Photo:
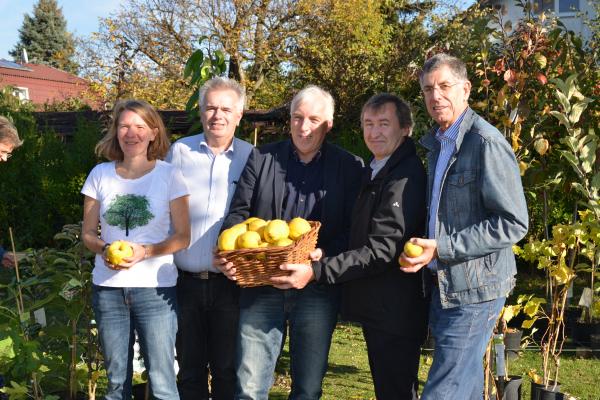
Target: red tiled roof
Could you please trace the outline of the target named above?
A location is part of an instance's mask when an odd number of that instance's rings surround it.
[[[47,103],[59,102],[71,98],[79,98],[83,100],[93,108],[99,108],[100,104],[90,94],[85,92],[91,87],[88,81],[67,72],[46,65],[34,64],[31,63],[20,65],[8,62],[0,63],[0,87],[9,85],[18,88],[27,89],[28,98],[33,104],[40,105]]]
[[[28,63],[23,65],[32,71],[17,69],[0,67],[0,76],[10,76],[41,80],[74,84],[88,84],[85,80],[67,72],[45,65]]]

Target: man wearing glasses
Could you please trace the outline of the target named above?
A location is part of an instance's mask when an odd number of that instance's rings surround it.
[[[0,116],[0,162],[6,162],[12,155],[12,151],[20,146],[22,143],[18,135],[17,129],[15,127],[7,118]],[[14,263],[13,255],[5,251],[4,248],[0,247],[0,258],[1,262],[4,267],[12,267]]]
[[[510,145],[499,131],[469,108],[468,101],[471,88],[464,63],[457,58],[439,53],[425,62],[420,78],[420,82],[428,112],[437,125],[420,143],[428,149],[428,238],[411,238],[411,242],[424,248],[421,256],[409,258],[403,253],[401,257],[401,269],[406,272],[416,272],[425,267],[430,271],[433,283],[429,325],[435,341],[434,359],[421,399],[428,400],[451,399],[481,399],[483,391],[483,356],[499,313],[515,283],[516,268],[512,245],[524,237],[528,228],[528,215],[517,163]]]

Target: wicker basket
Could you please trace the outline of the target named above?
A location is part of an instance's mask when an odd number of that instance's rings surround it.
[[[217,253],[218,257],[224,258],[233,263],[236,269],[237,284],[242,287],[251,287],[268,285],[272,284],[269,278],[277,276],[283,276],[288,274],[288,272],[280,270],[279,266],[284,263],[309,263],[309,253],[315,249],[321,223],[316,221],[309,221],[311,226],[311,230],[302,236],[299,240],[288,246],[250,249],[242,249],[227,251],[221,251]]]

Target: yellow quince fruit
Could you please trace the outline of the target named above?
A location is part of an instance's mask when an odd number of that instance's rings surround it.
[[[276,219],[272,220],[265,226],[263,234],[264,235],[264,239],[270,243],[275,243],[279,240],[288,237],[289,233],[289,229],[287,223],[282,220]]]
[[[240,223],[228,228],[238,233],[238,235],[239,235],[247,231],[247,225],[244,223]]]
[[[253,231],[247,231],[238,236],[237,240],[237,244],[238,248],[248,249],[257,248],[259,247],[260,241],[261,239],[259,234]]]
[[[228,251],[236,249],[236,243],[237,239],[240,234],[238,231],[233,229],[234,228],[230,228],[223,231],[220,235],[218,239],[218,249],[222,251]]]
[[[286,237],[276,241],[274,244],[279,247],[284,247],[293,244],[294,242],[293,240],[287,237]]]
[[[410,242],[406,242],[404,246],[404,253],[405,253],[407,257],[412,258],[420,256],[423,252],[423,247],[417,245]]]
[[[129,243],[125,241],[118,240],[111,243],[107,250],[107,258],[110,263],[114,265],[119,265],[123,263],[123,259],[133,256],[133,247]]]
[[[289,236],[292,240],[296,241],[297,240],[306,233],[310,231],[311,229],[309,222],[302,218],[296,217],[291,220],[288,225],[289,229]]]
[[[258,231],[261,227],[266,225],[267,223],[266,221],[258,218],[254,220],[247,224],[249,232],[250,231],[258,232]]]

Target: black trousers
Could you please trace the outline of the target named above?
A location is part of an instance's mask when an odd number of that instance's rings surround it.
[[[222,276],[204,280],[180,274],[177,285],[179,314],[178,319],[179,328],[176,341],[177,359],[179,366],[178,381],[179,393],[181,400],[205,400],[209,398],[208,377],[209,369],[211,376],[211,400],[233,400],[236,379],[235,360],[239,315],[239,289],[234,282]]]
[[[377,400],[418,400],[418,374],[421,344],[421,340],[396,335],[371,327],[363,326],[363,333],[367,347],[369,363]]]

